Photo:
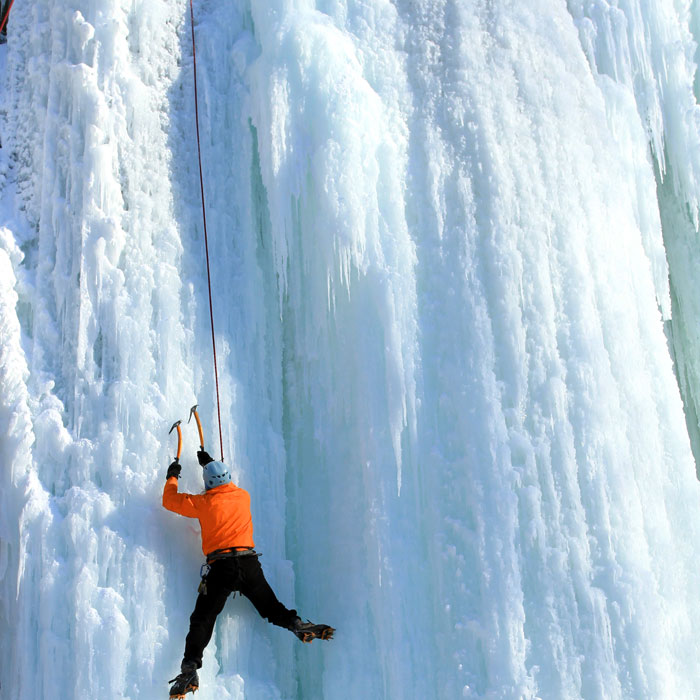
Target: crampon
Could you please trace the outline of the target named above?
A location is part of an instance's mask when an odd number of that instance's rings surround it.
[[[304,643],[310,643],[315,639],[332,640],[335,629],[327,625],[321,624],[315,624],[308,621],[304,623],[298,620],[295,624],[292,630],[297,637]]]
[[[194,670],[186,670],[182,672],[175,678],[170,681],[173,685],[170,690],[170,699],[184,699],[187,693],[194,693],[198,688],[198,675],[196,669]]]

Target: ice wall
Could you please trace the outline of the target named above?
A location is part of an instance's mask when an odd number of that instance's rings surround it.
[[[606,98],[607,118],[621,121],[622,129],[616,129],[616,135],[636,124],[649,145],[646,161],[650,158],[658,195],[647,199],[660,214],[669,269],[666,275],[659,255],[650,256],[659,270],[655,277],[665,285],[668,276],[673,310],[672,316],[660,298],[660,305],[664,314],[686,412],[689,433],[696,461],[700,458],[699,401],[697,393],[699,370],[696,355],[700,314],[694,290],[698,273],[698,186],[700,170],[698,125],[700,118],[693,86],[697,78],[697,38],[700,34],[697,3],[683,3],[675,7],[668,3],[620,3],[570,2],[569,6],[578,28],[582,44],[597,83]],[[641,162],[640,176],[649,177],[649,167]],[[643,149],[638,146],[631,153],[643,154]],[[642,215],[640,221],[648,220],[648,216]]]
[[[224,454],[237,482],[250,490],[263,567],[280,598],[306,616],[338,627],[334,642],[307,646],[259,619],[246,600],[229,601],[205,657],[198,698],[675,698],[700,696],[698,658],[700,496],[688,434],[696,441],[696,230],[700,149],[694,93],[696,8],[680,2],[491,2],[273,0],[266,2],[195,2],[201,133],[221,389]],[[212,453],[218,444],[194,127],[189,5],[185,0],[38,0],[13,7],[7,47],[0,47],[0,397],[0,623],[0,693],[14,700],[56,697],[163,698],[179,663],[201,562],[196,526],[160,509],[160,490],[176,444],[166,431],[198,401]],[[197,430],[186,425],[183,488],[198,491]]]

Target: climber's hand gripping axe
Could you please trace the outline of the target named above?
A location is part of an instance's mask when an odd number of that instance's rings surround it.
[[[200,442],[200,450],[204,452],[204,444],[203,433],[201,423],[198,414],[197,410],[198,404],[196,404],[190,409],[190,414],[188,420],[188,424],[194,414],[196,421],[199,434]]]
[[[180,458],[182,446],[182,434],[180,426],[181,422],[180,419],[174,423],[169,431],[169,435],[175,429],[177,429],[178,441],[177,454],[175,458],[175,462],[178,463]]]

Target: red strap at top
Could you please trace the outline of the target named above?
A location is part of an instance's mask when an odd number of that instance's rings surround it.
[[[10,10],[12,7],[14,0],[10,0],[9,4],[6,10],[4,15],[0,21],[0,33],[4,29],[7,22],[9,16]]]

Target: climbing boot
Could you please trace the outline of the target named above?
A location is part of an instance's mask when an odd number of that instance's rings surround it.
[[[198,688],[199,684],[196,664],[192,662],[183,662],[181,666],[181,673],[169,682],[173,684],[170,690],[170,698],[176,698],[183,699],[187,693],[194,693]]]
[[[327,625],[310,623],[311,621],[303,622],[298,616],[290,628],[301,641],[307,643],[311,643],[314,639],[331,640],[335,629]]]

